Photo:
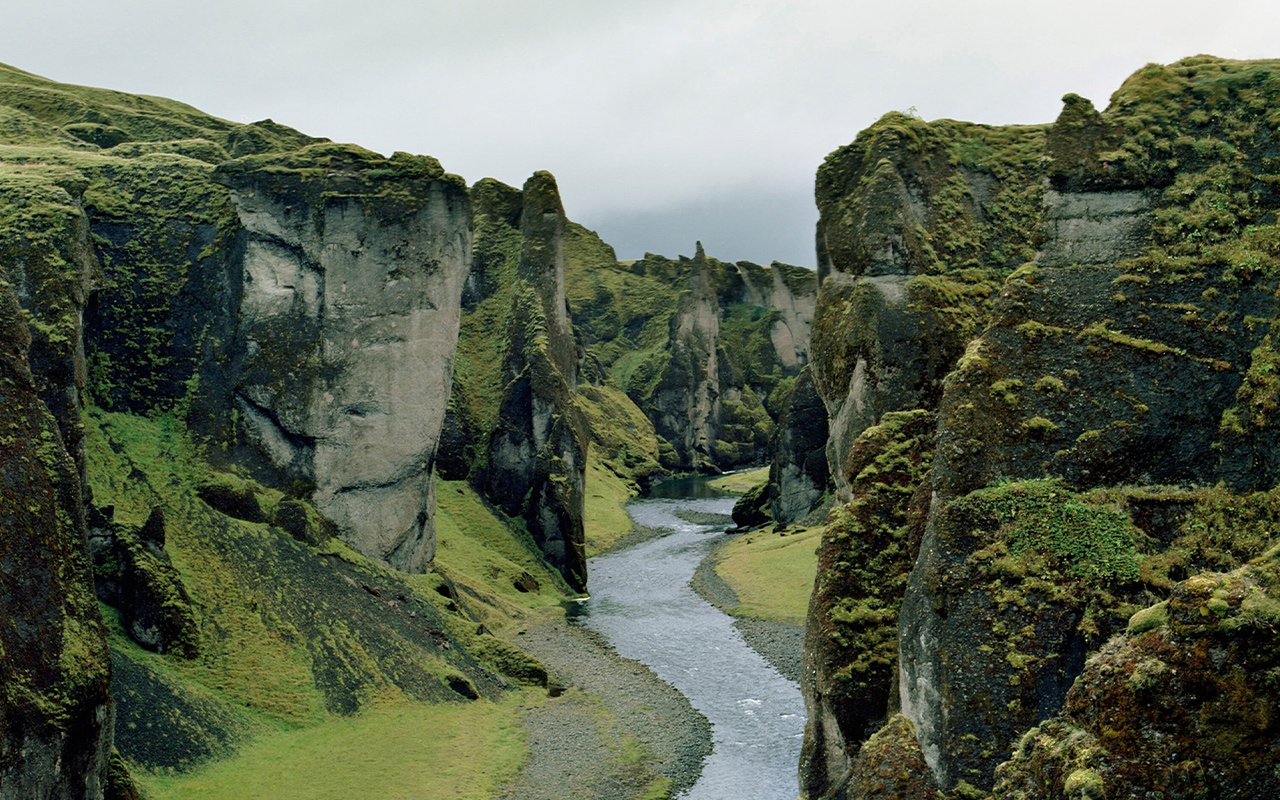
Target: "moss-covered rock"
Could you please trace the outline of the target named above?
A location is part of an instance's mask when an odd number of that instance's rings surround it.
[[[1276,776],[1280,737],[1274,722],[1280,703],[1275,679],[1280,663],[1273,627],[1280,615],[1280,604],[1274,596],[1278,572],[1271,554],[1233,573],[1204,573],[1178,584],[1156,617],[1132,626],[1091,658],[1069,693],[1062,714],[1024,733],[1011,759],[998,767],[994,797],[1096,798],[1147,797],[1263,797],[1280,791]]]
[[[921,753],[910,721],[900,715],[895,715],[863,744],[847,775],[837,787],[823,797],[830,800],[943,800],[943,795],[936,787]]]
[[[1277,272],[1270,225],[1280,202],[1271,184],[1275,169],[1269,106],[1278,91],[1274,62],[1236,62],[1200,56],[1167,66],[1149,65],[1124,83],[1104,112],[1072,94],[1051,128],[990,129],[890,115],[826,161],[818,176],[820,265],[826,274],[815,324],[813,371],[831,416],[832,467],[843,467],[849,440],[903,397],[938,413],[927,532],[902,605],[899,644],[902,710],[912,721],[925,759],[942,789],[986,792],[993,769],[1023,731],[1056,714],[1088,654],[1126,627],[1133,638],[1162,628],[1164,610],[1132,616],[1168,594],[1176,583],[1204,570],[1231,570],[1268,547],[1275,477],[1271,341]],[[1108,772],[1083,756],[1054,780],[1073,796],[1113,796]]]
[[[199,635],[189,593],[165,548],[165,521],[162,509],[156,506],[139,529],[116,524],[91,508],[89,533],[90,549],[93,557],[96,594],[100,599],[118,609],[124,629],[138,645],[153,652],[174,654],[182,658],[195,659],[199,651]]]
[[[926,478],[933,455],[934,416],[926,410],[885,413],[880,425],[867,429],[855,443],[847,466],[854,501],[833,509],[820,545],[818,570],[807,621],[802,687],[808,712],[801,771],[802,789],[811,797],[823,797],[848,769],[850,757],[896,707],[898,612],[906,580],[915,561],[928,500]]]
[[[563,241],[565,217],[553,176],[542,171],[531,177],[522,190],[521,254],[508,325],[508,347],[502,370],[506,383],[488,446],[485,476],[485,493],[508,515],[524,519],[542,552],[576,590],[585,589],[587,577],[583,517],[587,440],[581,413],[574,401],[578,362],[565,297]]]
[[[82,504],[81,474],[64,446],[58,423],[42,401],[27,356],[32,339],[27,327],[31,318],[21,311],[10,280],[14,263],[0,259],[0,408],[6,409],[0,427],[0,572],[0,740],[0,796],[21,797],[83,798],[101,796],[111,747],[114,711],[109,692],[110,672],[101,618],[93,592]]]
[[[732,518],[735,525],[743,529],[759,527],[771,521],[768,504],[769,498],[768,483],[754,486],[742,495],[735,503],[732,510]]]
[[[775,430],[774,458],[770,466],[768,486],[771,516],[779,522],[788,523],[799,521],[818,508],[831,491],[832,487],[825,447],[828,439],[828,423],[825,406],[816,390],[810,370],[806,367],[798,376],[787,393]]]

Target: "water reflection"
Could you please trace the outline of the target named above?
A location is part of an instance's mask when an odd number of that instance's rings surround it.
[[[581,623],[607,636],[621,655],[642,662],[684,694],[713,725],[713,753],[706,759],[700,780],[680,797],[690,800],[794,800],[799,791],[796,774],[804,722],[803,702],[797,685],[779,674],[743,641],[730,618],[697,596],[689,586],[699,561],[723,538],[722,527],[693,524],[674,515],[678,509],[728,515],[735,497],[657,498],[635,502],[627,508],[638,524],[671,531],[668,535],[589,561],[591,599],[579,604],[574,615]]]

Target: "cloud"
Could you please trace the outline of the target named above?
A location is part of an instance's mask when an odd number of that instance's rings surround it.
[[[1237,58],[1275,55],[1280,6],[1258,0],[1221,0],[1212,7],[1183,0],[1082,0],[1068,4],[1038,0],[763,1],[759,0],[517,0],[334,2],[200,2],[48,0],[7,11],[0,49],[8,63],[60,80],[169,96],[236,121],[269,117],[306,131],[384,151],[428,152],[471,181],[489,175],[517,185],[536,168],[556,172],[571,216],[600,221],[604,234],[667,241],[697,218],[717,240],[750,244],[752,260],[794,259],[795,242],[809,240],[812,202],[806,190],[821,159],[886,111],[914,107],[926,118],[951,117],[991,123],[1051,122],[1068,90],[1088,96],[1101,107],[1128,74],[1149,61],[1166,62],[1204,51]],[[753,217],[743,207],[774,209]],[[783,214],[780,197],[797,206]]]

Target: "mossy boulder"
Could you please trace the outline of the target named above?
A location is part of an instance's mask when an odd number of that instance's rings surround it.
[[[751,488],[740,497],[735,503],[732,510],[732,517],[734,524],[740,528],[746,529],[758,527],[766,524],[771,521],[768,504],[769,497],[768,490],[768,484],[761,484]]]
[[[115,524],[96,512],[90,515],[96,524],[89,530],[97,595],[102,600],[118,609],[126,632],[142,648],[160,653],[170,653],[186,659],[195,659],[199,652],[199,635],[189,594],[165,547],[165,521],[162,508],[153,509],[143,526],[136,528]]]
[[[1280,618],[1275,557],[1271,554],[1233,573],[1204,573],[1176,585],[1158,619],[1132,627],[1092,657],[1068,694],[1062,714],[1026,732],[1010,759],[997,769],[994,798],[1037,796],[1046,798],[1209,797],[1236,798],[1271,796],[1280,790],[1276,767],[1280,754],[1280,733],[1275,722],[1280,705],[1275,677],[1280,671],[1280,658],[1273,627]]]
[[[943,795],[933,783],[932,776],[922,756],[910,721],[900,715],[894,715],[863,744],[848,773],[836,788],[821,796],[826,800],[943,800]]]

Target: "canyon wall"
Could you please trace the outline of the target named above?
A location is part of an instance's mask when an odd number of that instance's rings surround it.
[[[1117,91],[1105,113],[1073,94],[1049,128],[985,128],[889,116],[830,157],[819,173],[821,287],[811,366],[832,421],[828,450],[842,501],[824,536],[809,621],[804,689],[811,716],[800,777],[807,796],[876,796],[876,730],[894,731],[893,757],[927,764],[933,790],[970,795],[1123,797],[1135,787],[1161,785],[1234,798],[1269,784],[1270,755],[1242,767],[1224,748],[1194,747],[1195,767],[1175,778],[1133,749],[1172,728],[1172,708],[1155,700],[1138,676],[1175,669],[1201,675],[1195,653],[1220,646],[1223,681],[1254,669],[1238,643],[1265,634],[1266,622],[1239,609],[1225,585],[1264,596],[1270,562],[1243,566],[1267,552],[1276,515],[1271,328],[1276,315],[1274,133],[1265,110],[1278,90],[1274,63],[1196,58],[1140,70]],[[1211,738],[1230,728],[1260,754],[1275,745],[1269,723],[1211,722],[1206,705],[1215,691],[1197,677],[1177,685],[1187,707],[1206,709],[1191,726]],[[1182,612],[1219,598],[1221,628],[1196,628]],[[1251,707],[1272,708],[1275,695],[1241,682]],[[1117,668],[1134,672],[1127,689],[1116,685]]]

